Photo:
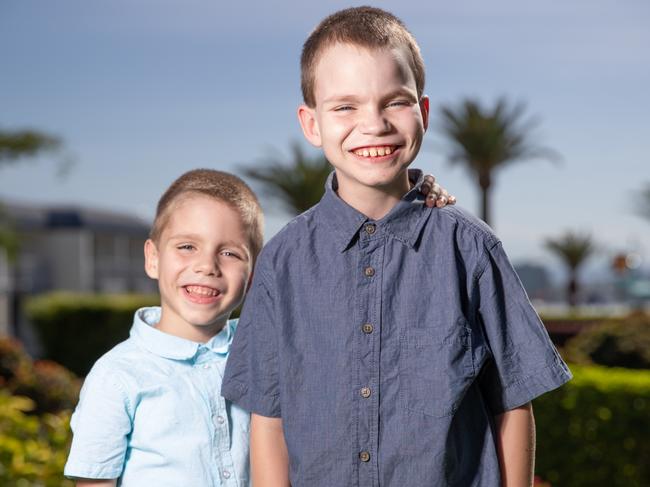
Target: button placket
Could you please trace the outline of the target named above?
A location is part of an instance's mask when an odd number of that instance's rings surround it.
[[[379,367],[379,346],[381,319],[381,272],[383,263],[385,238],[377,238],[377,227],[371,228],[366,224],[362,230],[359,248],[358,292],[359,314],[358,344],[359,348],[357,357],[359,361],[356,387],[358,426],[357,442],[360,485],[375,486],[378,477],[377,462],[372,460],[378,442],[378,378],[380,374]]]

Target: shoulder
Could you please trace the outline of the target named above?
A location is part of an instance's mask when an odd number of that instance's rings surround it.
[[[463,268],[467,275],[475,279],[480,275],[490,259],[491,253],[502,244],[499,239],[488,225],[465,210],[457,207],[447,207],[438,209],[430,209],[431,213],[420,239],[421,244],[425,250],[424,255],[438,254],[443,256],[447,259],[455,262]]]
[[[138,347],[134,340],[130,338],[115,346],[97,360],[88,374],[84,382],[84,387],[88,386],[91,381],[105,384],[114,388],[129,396],[139,380],[141,371],[149,360],[147,352]]]
[[[272,274],[275,267],[286,258],[290,256],[296,257],[295,251],[304,244],[306,240],[313,237],[314,231],[317,227],[317,216],[319,204],[291,219],[285,226],[266,242],[258,258],[256,266],[256,272],[260,272],[265,275]]]
[[[456,206],[448,206],[446,207],[432,210],[431,220],[434,226],[442,230],[453,231],[457,234],[477,241],[490,248],[499,243],[500,241],[493,231],[487,224],[464,209]]]

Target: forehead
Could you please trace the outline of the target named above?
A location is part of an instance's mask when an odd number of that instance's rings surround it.
[[[329,96],[347,91],[357,91],[362,93],[400,88],[408,88],[416,91],[416,85],[414,73],[410,63],[410,53],[406,47],[398,47],[372,48],[346,43],[335,43],[324,48],[314,69],[315,95],[317,100]]]
[[[223,232],[231,233],[233,238],[244,234],[244,225],[240,213],[229,204],[215,197],[199,193],[187,193],[178,196],[167,208],[166,220],[162,231],[168,235],[179,231],[184,232],[199,233],[208,235]]]

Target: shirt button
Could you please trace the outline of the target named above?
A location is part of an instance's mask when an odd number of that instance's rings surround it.
[[[371,389],[368,387],[363,387],[362,389],[361,387],[360,393],[363,398],[367,398],[370,397],[371,393]]]
[[[374,276],[375,272],[375,270],[373,267],[369,266],[364,269],[364,273],[366,277],[370,277]]]
[[[225,479],[229,479],[231,475],[229,471],[228,470],[224,470],[222,471],[222,475]]]
[[[210,365],[208,364],[204,364],[203,367],[205,369],[209,369],[210,367]]]
[[[217,423],[222,424],[226,421],[225,420],[223,416],[219,415],[215,417],[217,418],[216,419]]]
[[[367,234],[372,235],[376,232],[376,225],[370,223],[365,225],[365,230]]]
[[[359,459],[363,462],[367,462],[370,460],[370,456],[369,452],[365,451],[363,451],[359,453]]]
[[[362,331],[366,334],[370,334],[372,333],[374,329],[372,324],[368,323],[364,323],[362,327]]]

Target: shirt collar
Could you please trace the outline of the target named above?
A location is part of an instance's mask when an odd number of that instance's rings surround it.
[[[138,309],[134,316],[134,321],[130,333],[131,338],[139,345],[151,352],[165,358],[177,360],[188,360],[194,358],[200,348],[204,347],[219,355],[226,356],[231,344],[237,320],[229,320],[222,330],[215,336],[204,344],[196,342],[162,332],[154,327],[160,321],[161,307],[147,307]]]
[[[422,171],[417,169],[408,169],[409,180],[415,185],[401,199],[389,213],[378,221],[374,221],[350,206],[337,195],[338,186],[335,172],[331,173],[325,185],[325,193],[318,206],[320,215],[324,222],[333,230],[332,234],[337,246],[342,252],[348,249],[358,235],[362,225],[367,222],[374,222],[379,230],[412,248],[416,246],[423,227],[431,211],[424,203],[426,197],[419,192],[424,179]]]

